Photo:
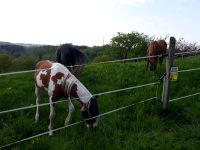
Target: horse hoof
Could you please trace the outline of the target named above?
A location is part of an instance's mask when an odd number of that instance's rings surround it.
[[[49,136],[52,136],[53,135],[53,131],[49,131]]]
[[[35,123],[37,123],[39,119],[39,115],[36,115],[35,118]]]
[[[97,127],[97,123],[93,123],[92,126],[93,128]]]
[[[69,120],[66,120],[64,124],[64,126],[67,126],[69,124]]]
[[[88,124],[85,125],[87,126],[85,127],[90,128],[90,125]]]

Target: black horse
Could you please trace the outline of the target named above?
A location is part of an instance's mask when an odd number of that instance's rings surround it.
[[[56,61],[66,66],[70,71],[70,72],[76,76],[78,76],[83,68],[85,63],[86,58],[85,55],[71,44],[65,44],[61,45],[61,46],[57,48],[56,53]]]

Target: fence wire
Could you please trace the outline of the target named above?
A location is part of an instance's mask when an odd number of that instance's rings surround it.
[[[97,96],[109,94],[123,91],[134,89],[143,87],[150,86],[157,84],[159,84],[159,82],[153,82],[155,83],[151,83],[135,86],[134,86],[126,88],[119,89],[105,92],[95,94],[92,96]],[[0,115],[3,114],[16,111],[29,109],[37,107],[37,105],[32,105],[30,106],[22,107],[8,110],[2,111],[1,110]],[[54,104],[68,101],[66,100],[59,100],[61,101],[53,102]],[[39,104],[39,106],[45,106],[51,104],[49,103],[42,103],[44,104]],[[74,98],[74,100],[77,99],[79,98]],[[80,97],[83,98],[84,98],[84,97]],[[88,96],[84,96],[86,97]]]
[[[141,60],[144,59],[156,57],[161,57],[163,56],[162,54],[160,55],[149,56],[137,57],[125,59],[112,60],[108,61],[100,62],[95,63],[87,64],[74,65],[66,66],[67,67],[72,67],[81,66],[92,65],[105,64],[118,62],[131,61]],[[6,73],[0,73],[0,77],[2,76],[13,75],[17,74],[28,73],[38,71],[40,70],[25,70],[23,71],[10,72]],[[184,52],[176,53],[173,55],[178,55],[185,54],[196,53],[200,51],[192,51],[190,52]],[[41,69],[44,70],[48,70],[49,68],[47,69]]]
[[[157,97],[152,97],[152,98],[145,100],[141,101],[137,103],[132,104],[115,109],[101,114],[94,117],[101,117],[112,113],[115,112],[125,109],[140,103],[144,103],[148,101],[150,101],[154,99],[157,99]],[[118,92],[132,89],[142,87],[158,84],[160,82],[153,82],[155,83],[151,83],[143,85],[135,86],[122,89],[115,90],[101,93],[95,94],[93,96],[108,94]],[[163,55],[157,55],[155,56],[141,57],[126,59],[117,60],[94,63],[90,64],[91,65],[100,64],[104,64],[118,62],[135,60],[139,60],[148,58],[153,57],[160,57]],[[12,143],[11,143],[1,146],[0,145],[0,149],[15,145],[16,144],[41,136],[46,135],[50,132],[48,131],[23,139]],[[36,107],[36,105],[31,106],[23,107],[4,111],[1,111],[0,114],[2,114],[15,111],[28,109]],[[9,75],[33,72],[37,70],[28,70],[26,71],[22,71],[5,73],[1,73],[0,76],[4,76]],[[187,98],[194,96],[200,95],[200,92],[196,93],[180,97],[169,100],[169,102],[171,102]],[[76,122],[69,125],[65,126],[52,130],[54,132],[70,127],[75,125],[80,124],[84,122],[84,120],[82,120],[77,122]],[[200,68],[192,68],[194,69],[183,70],[177,71],[180,72],[186,72],[200,70]],[[184,54],[193,53],[195,52],[183,52],[181,53],[175,53],[175,55],[179,55]],[[48,103],[43,103],[45,104],[41,104],[38,106],[45,106],[50,104]],[[73,65],[76,66],[84,66],[89,64],[80,64],[82,65]],[[56,103],[58,103],[66,101],[67,100],[64,100],[55,102]],[[69,67],[74,67],[72,66],[66,66]],[[43,69],[41,70],[45,70],[47,69]],[[196,51],[195,51],[196,53],[198,52]],[[88,118],[91,119],[93,118]]]
[[[94,117],[86,119],[87,120],[92,119],[97,117],[101,117],[115,112],[131,107],[137,105],[135,104],[139,104],[154,100],[157,100],[157,97],[154,97],[147,99],[139,102],[124,106],[110,111],[106,112]],[[26,138],[25,138],[21,140],[11,143],[1,146],[0,145],[0,149],[12,146],[16,144],[18,144],[25,141],[31,140],[31,139],[39,137],[45,135],[49,134],[49,131],[47,131],[42,133]],[[51,131],[55,132],[66,128],[80,124],[84,122],[84,120],[83,120],[76,122],[62,127],[54,129]],[[200,95],[200,92],[199,92],[197,93],[196,93],[188,95],[182,97],[176,98],[169,100],[169,102],[173,102],[179,100],[187,98],[198,95]]]
[[[200,68],[194,68],[190,69],[182,70],[177,71],[180,73],[185,72],[196,71],[200,70]]]
[[[169,100],[169,102],[177,101],[178,100],[188,98],[193,96],[200,95],[200,92],[196,93],[184,96],[176,98]]]
[[[66,66],[67,67],[72,67],[81,66],[92,65],[105,64],[118,62],[129,61],[138,60],[154,57],[158,57],[162,55],[156,55],[154,56],[150,56],[146,57],[148,56],[143,57],[131,58],[125,59],[115,60],[100,62],[95,63],[87,64],[74,65]],[[17,74],[28,73],[37,71],[41,71],[39,70],[26,70],[24,71],[11,72],[5,73],[1,73],[0,76],[13,75]],[[44,70],[48,70],[49,68],[47,69],[42,69]]]
[[[188,52],[179,52],[174,54],[174,55],[178,55],[189,54],[198,53],[196,54],[200,53],[200,51],[192,51]]]

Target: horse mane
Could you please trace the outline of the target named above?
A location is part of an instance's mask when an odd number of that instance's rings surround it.
[[[71,57],[71,56],[74,57],[74,60],[73,58],[69,58],[72,59],[73,59],[73,60],[70,61],[74,63],[69,65],[77,65],[84,64],[86,60],[86,58],[84,54],[74,46],[71,44],[62,44],[61,46],[57,48],[56,53],[56,58],[57,62],[64,64],[65,66],[68,65],[64,63],[65,61],[63,60],[63,56],[65,56],[69,55]]]

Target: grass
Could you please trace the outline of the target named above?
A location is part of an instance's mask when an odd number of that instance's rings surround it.
[[[98,127],[94,129],[87,129],[84,124],[77,125],[58,131],[51,138],[47,135],[36,138],[8,147],[8,149],[20,150],[23,149],[45,149],[53,149],[57,150],[74,149],[94,149],[98,150],[107,149],[123,149],[127,150],[134,149],[171,149],[176,150],[183,149],[199,149],[200,141],[200,96],[196,96],[169,103],[168,112],[163,112],[161,105],[159,101],[153,101],[135,105],[135,106],[101,117]],[[87,66],[80,76],[80,80],[93,94],[128,87],[154,82],[158,80],[163,73],[165,69],[163,64],[155,73],[145,71],[146,62],[142,62],[119,63],[96,65],[91,65]],[[0,146],[44,132],[48,131],[48,124],[49,106],[41,107],[40,119],[37,125],[34,121],[35,109],[32,109],[4,114],[0,115]],[[0,77],[0,111],[35,104],[33,73],[22,74]],[[101,113],[107,112],[114,109],[144,100],[155,96],[156,86],[150,86],[121,92],[98,96],[98,101]],[[177,82],[171,82],[170,93],[170,99],[198,92],[200,91],[199,71],[191,72],[179,73]],[[179,66],[179,70],[194,68],[198,68],[200,65],[199,61],[200,57],[190,57],[183,59],[175,59],[174,66]],[[64,125],[64,120],[67,114],[66,104],[61,103],[56,105],[56,117],[54,123],[54,129]],[[80,113],[80,107],[78,102],[73,101],[76,110],[73,114],[71,122],[72,123],[82,120]],[[162,84],[158,86],[158,97],[161,98],[162,88]],[[42,103],[48,102],[48,97],[43,93]]]

